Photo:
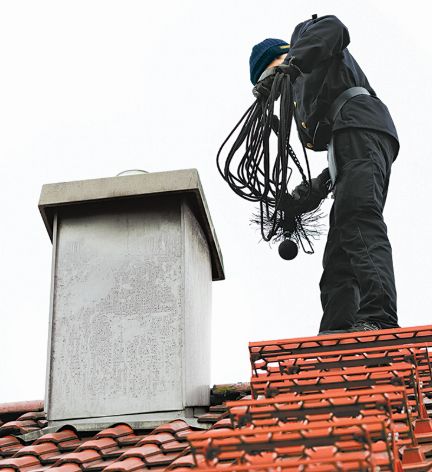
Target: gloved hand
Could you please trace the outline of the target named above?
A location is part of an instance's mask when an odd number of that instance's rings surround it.
[[[272,87],[274,79],[274,74],[273,74],[266,77],[255,85],[253,89],[253,94],[256,98],[260,99],[267,100],[271,92]]]
[[[311,187],[308,182],[303,182],[296,187],[292,192],[293,198],[298,201],[299,205],[303,208],[304,206],[304,212],[308,212],[318,208],[322,200],[328,196],[330,185],[330,178],[328,169],[325,169],[318,177],[311,179]]]
[[[259,80],[253,89],[253,94],[256,98],[266,100],[270,95],[275,75],[278,72],[289,75],[291,83],[294,83],[297,78],[301,73],[301,70],[292,62],[294,58],[290,58],[286,64],[285,62],[277,66],[267,69],[262,75],[268,74],[263,80]]]
[[[292,195],[294,199],[300,213],[307,213],[312,211],[318,208],[324,198],[321,193],[316,190],[316,179],[311,179],[312,186],[310,190],[308,183],[303,182],[303,183],[299,185],[293,190]]]
[[[309,194],[309,186],[307,182],[302,182],[301,184],[297,185],[294,189],[291,194],[295,200],[299,200],[303,198],[306,198]],[[311,182],[314,180],[313,178]]]
[[[277,71],[289,75],[290,79],[290,82],[293,84],[297,78],[301,73],[301,71],[293,62],[294,58],[290,58],[288,62],[286,64],[285,62],[276,67]]]

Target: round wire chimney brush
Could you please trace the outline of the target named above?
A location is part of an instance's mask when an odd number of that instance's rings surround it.
[[[246,112],[222,144],[217,154],[217,166],[221,175],[235,193],[244,199],[259,203],[259,212],[253,216],[252,221],[260,225],[262,238],[266,241],[291,240],[296,246],[293,257],[283,257],[291,260],[297,253],[297,245],[301,246],[303,251],[310,254],[314,252],[312,241],[321,234],[319,221],[320,215],[319,206],[308,198],[297,200],[288,192],[288,186],[294,173],[299,174],[303,183],[311,190],[311,178],[309,164],[305,148],[302,143],[306,173],[290,144],[290,136],[294,110],[292,86],[289,75],[275,70],[268,97],[259,96]],[[227,153],[222,154],[228,142],[233,142]],[[279,113],[275,110],[279,100]]]

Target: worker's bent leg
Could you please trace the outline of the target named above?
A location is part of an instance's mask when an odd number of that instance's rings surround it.
[[[335,152],[338,169],[338,178],[336,189],[334,208],[334,221],[340,232],[340,244],[349,260],[360,290],[360,305],[354,321],[373,321],[383,328],[398,327],[397,320],[396,293],[391,248],[382,214],[386,198],[394,149],[393,138],[383,133],[361,129],[346,129],[335,134]]]

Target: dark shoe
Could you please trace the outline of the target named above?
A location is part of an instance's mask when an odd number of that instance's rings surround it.
[[[378,330],[382,329],[377,324],[373,322],[363,321],[356,321],[349,329],[335,330],[329,330],[321,331],[317,334],[319,335],[335,334],[348,333],[364,331],[371,331]]]
[[[381,328],[379,325],[373,322],[367,321],[356,321],[350,328],[348,332],[369,331],[380,330]]]
[[[328,330],[320,331],[318,334],[318,336],[332,334],[338,334],[350,332],[349,330],[345,330],[341,329],[343,330]]]

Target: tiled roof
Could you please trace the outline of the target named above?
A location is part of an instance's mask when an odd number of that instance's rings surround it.
[[[194,430],[183,420],[177,419],[159,426],[151,431],[134,430],[127,424],[118,424],[92,435],[88,432],[77,432],[75,428],[66,426],[59,431],[42,434],[47,424],[46,415],[43,411],[43,400],[34,402],[19,402],[0,405],[0,472],[24,471],[23,472],[50,470],[52,472],[98,471],[105,470],[113,472],[120,471],[151,470],[156,472],[194,466],[195,462],[190,452],[190,447],[186,437]],[[212,387],[211,396],[213,402],[244,397],[250,392],[249,384],[226,384]],[[225,427],[229,419],[222,419],[226,413],[226,407],[217,404],[209,407],[208,412],[198,417],[198,422],[207,425],[211,424],[214,429]],[[40,438],[27,440],[28,433],[39,432]]]
[[[187,472],[192,468],[205,471],[310,472],[345,471],[432,471],[432,367],[430,357],[432,346],[432,326],[250,343],[249,347],[252,367],[251,396],[244,396],[249,387],[225,388],[213,389],[213,400],[227,400],[226,407],[214,406],[200,420],[214,423],[209,431],[195,431],[183,420],[174,420],[151,431],[134,431],[128,424],[118,424],[92,435],[84,434],[66,426],[61,431],[42,434],[37,440],[25,442],[24,430],[30,431],[44,419],[40,412],[24,414],[0,426],[0,471],[42,471],[59,472],[98,471],[121,472],[149,470]],[[240,394],[241,400],[231,400]]]
[[[171,470],[177,468],[179,463],[183,467],[184,463],[192,464],[192,459],[186,438],[192,431],[191,427],[184,420],[175,420],[156,428],[151,432],[137,432],[126,424],[121,424],[105,429],[90,437],[78,434],[73,428],[66,427],[62,431],[45,434],[27,446],[17,437],[11,434],[0,437],[0,470],[39,471],[45,470],[71,472],[77,470],[99,471],[104,470],[111,471],[156,470]]]
[[[232,428],[191,433],[188,437],[198,470],[209,471],[315,471],[427,471],[432,470],[432,423],[431,414],[432,384],[432,366],[430,358],[432,346],[432,326],[421,327],[258,342],[249,344],[252,369],[251,386],[253,399],[245,399],[227,403]]]
[[[44,405],[43,401],[37,400],[39,401],[29,401],[9,403],[0,404],[0,436],[7,434],[20,435],[41,429],[47,426],[46,415],[44,411],[43,412]]]
[[[21,437],[29,433],[34,433],[40,431],[47,427],[48,423],[44,409],[44,403],[42,399],[35,401],[29,401],[0,404],[0,438],[9,435]],[[226,384],[214,385],[210,392],[211,404],[207,412],[202,414],[197,417],[197,422],[204,425],[210,425],[218,422],[227,410],[224,404],[227,401],[243,398],[250,395],[250,383],[238,383],[236,384]]]

